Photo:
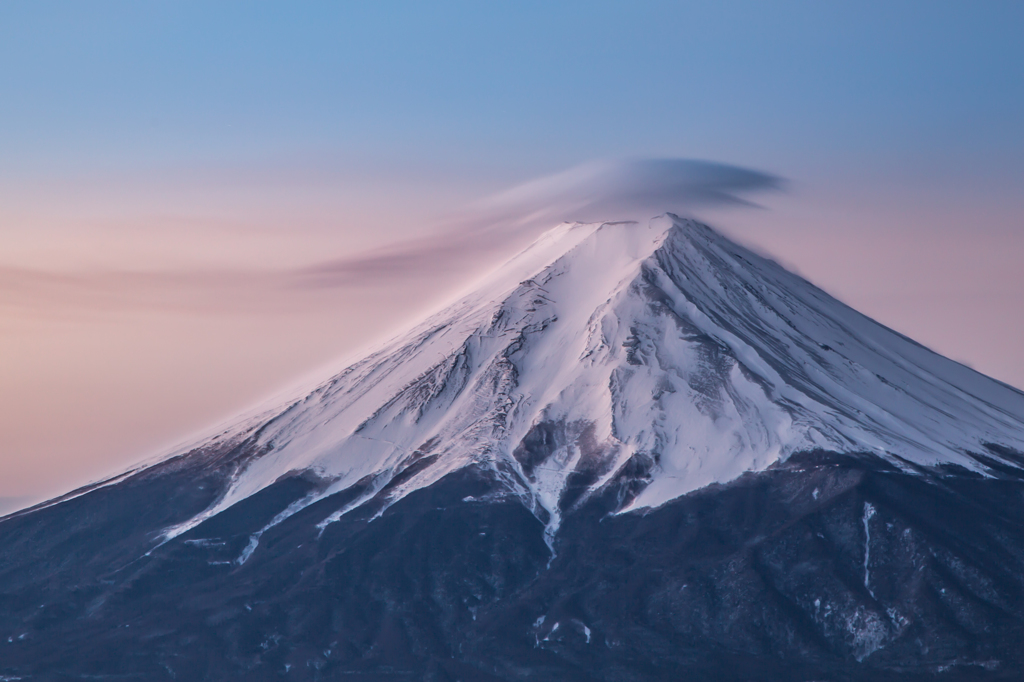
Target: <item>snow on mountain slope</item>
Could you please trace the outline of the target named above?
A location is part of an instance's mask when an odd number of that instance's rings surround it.
[[[695,222],[664,215],[648,223],[566,224],[551,230],[467,296],[300,398],[244,426],[256,451],[218,502],[191,521],[165,531],[172,538],[295,471],[311,471],[323,484],[270,521],[268,528],[317,500],[360,483],[369,485],[364,495],[320,523],[323,527],[388,486],[392,501],[470,464],[488,467],[546,523],[549,537],[558,531],[570,477],[589,494],[614,480],[632,479],[632,496],[622,499],[622,511],[657,506],[701,487],[765,468],[795,452],[815,449],[881,455],[903,468],[955,464],[983,473],[986,443],[1024,451],[1024,394],[938,355],[854,311],[793,274]],[[244,562],[259,542],[260,530],[238,561]]]

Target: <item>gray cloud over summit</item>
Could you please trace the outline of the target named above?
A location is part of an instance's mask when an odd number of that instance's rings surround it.
[[[371,286],[402,286],[412,278],[430,278],[456,282],[462,273],[469,273],[530,242],[537,234],[561,222],[644,220],[669,211],[685,216],[700,208],[724,205],[754,206],[747,197],[754,192],[780,189],[784,181],[768,173],[711,162],[679,159],[638,159],[587,163],[556,174],[532,180],[476,202],[438,222],[430,223],[423,235],[369,250],[299,267],[171,270],[154,271],[127,267],[122,271],[103,270],[49,271],[0,266],[0,302],[33,308],[51,303],[80,310],[128,307],[191,310],[264,310],[275,305],[291,306],[300,292]]]
[[[645,218],[666,212],[685,213],[696,208],[726,204],[752,205],[743,195],[748,193],[782,188],[782,179],[767,173],[713,162],[682,159],[633,159],[629,160],[591,162],[522,184],[478,203],[482,212],[493,211],[496,216],[541,216],[564,221],[590,222]]]
[[[556,174],[535,179],[474,203],[451,221],[447,228],[426,236],[355,256],[317,265],[304,271],[307,283],[328,286],[353,278],[416,275],[461,259],[501,250],[562,222],[604,222],[647,219],[668,212],[685,215],[701,208],[724,205],[755,206],[746,196],[757,191],[780,190],[785,182],[777,176],[754,170],[706,161],[679,159],[635,159],[586,163]]]

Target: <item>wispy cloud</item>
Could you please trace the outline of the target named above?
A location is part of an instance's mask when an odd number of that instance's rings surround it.
[[[783,182],[779,177],[762,172],[713,162],[682,159],[634,159],[630,160],[592,162],[520,185],[477,203],[481,212],[500,220],[530,219],[541,218],[586,222],[636,219],[666,212],[685,213],[697,208],[725,204],[754,205],[743,195],[758,191],[781,189]]]
[[[713,162],[681,159],[641,159],[593,162],[525,183],[474,203],[451,219],[445,230],[374,251],[319,264],[296,273],[300,281],[311,286],[335,286],[363,278],[420,276],[469,258],[505,250],[509,244],[530,237],[560,222],[584,222],[642,220],[667,212],[686,215],[705,207],[726,205],[755,206],[746,196],[759,191],[781,190],[784,180],[772,174]]]
[[[685,215],[702,208],[725,205],[754,206],[748,198],[752,193],[780,189],[784,181],[768,173],[711,162],[679,159],[643,159],[587,163],[551,176],[539,178],[481,200],[461,210],[425,235],[364,252],[293,268],[205,269],[166,271],[103,271],[55,272],[0,266],[0,304],[37,308],[55,304],[80,309],[131,307],[178,308],[191,310],[262,309],[308,291],[378,285],[384,282],[407,283],[410,279],[450,274],[453,269],[467,269],[481,259],[493,259],[556,223],[567,221],[589,222],[645,219],[668,211]]]

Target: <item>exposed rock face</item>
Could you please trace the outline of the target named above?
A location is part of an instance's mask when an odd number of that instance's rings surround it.
[[[648,225],[564,226],[550,233],[462,300],[316,387],[166,459],[0,521],[0,677],[29,679],[100,679],[751,680],[1022,679],[1024,663],[1024,394],[938,356],[856,313],[790,273],[697,224],[667,217]]]

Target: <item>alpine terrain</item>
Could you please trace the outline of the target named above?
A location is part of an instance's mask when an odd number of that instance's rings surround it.
[[[667,215],[642,223],[566,224],[551,230],[456,303],[311,388],[239,419],[188,448],[0,520],[0,680],[271,680],[604,681],[699,680],[1024,680],[1024,393],[940,356],[858,313],[792,273],[695,222]]]

